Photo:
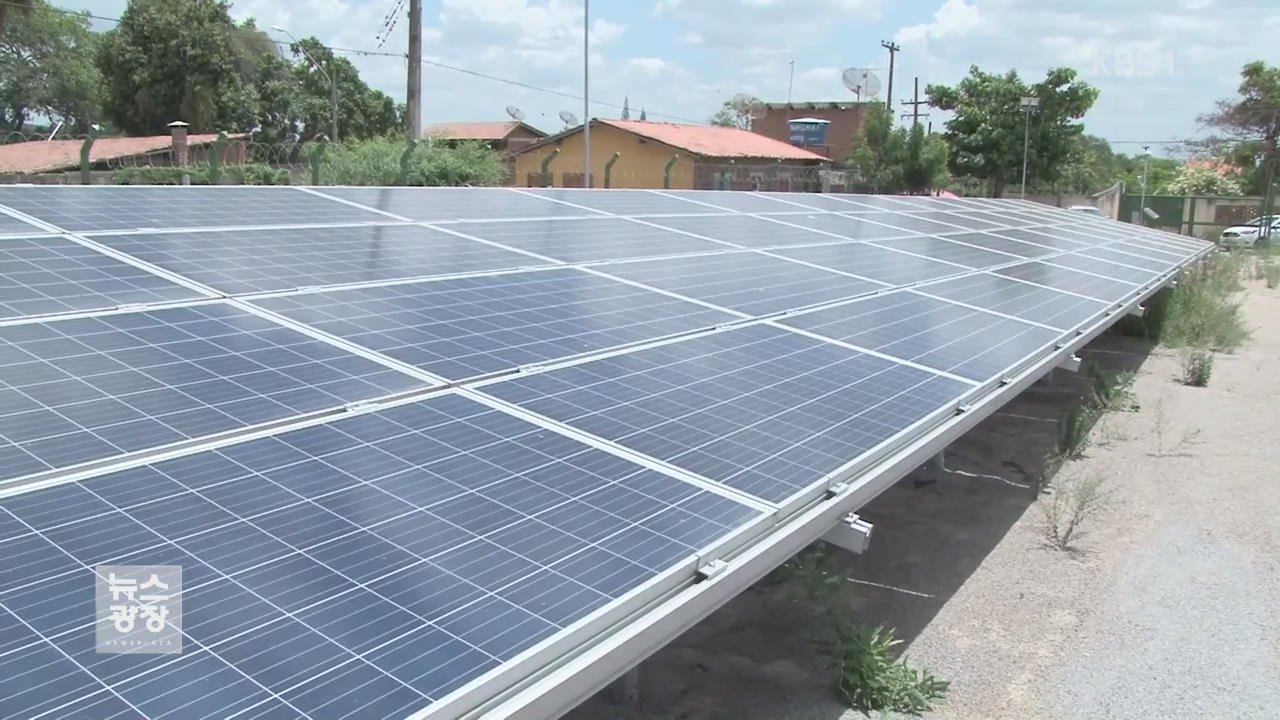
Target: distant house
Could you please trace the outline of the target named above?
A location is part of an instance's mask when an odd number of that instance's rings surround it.
[[[665,185],[674,189],[756,188],[803,189],[817,182],[817,171],[829,165],[828,159],[816,153],[745,130],[725,127],[607,119],[591,120],[591,172],[594,186],[603,186],[606,165],[617,153],[617,159],[608,175],[611,188],[661,188]],[[583,129],[581,125],[532,144],[515,154],[515,184],[528,186],[549,185],[569,187],[583,187]],[[558,150],[547,166],[549,178],[542,175],[543,162]]]
[[[450,122],[433,124],[424,131],[423,136],[438,139],[479,141],[504,154],[515,152],[528,145],[547,137],[546,133],[523,122],[509,121],[507,122]]]
[[[835,167],[844,167],[850,152],[853,139],[863,135],[867,113],[870,107],[878,102],[855,102],[831,101],[824,102],[764,103],[765,111],[762,117],[753,120],[751,124],[752,131],[783,142],[792,142],[830,159]],[[816,141],[810,136],[798,133],[791,124],[815,120],[823,122],[825,126],[822,138]]]
[[[169,165],[174,164],[175,149],[185,138],[186,158],[189,163],[206,162],[209,148],[218,139],[216,134],[190,134],[181,133],[140,137],[105,137],[97,139],[91,147],[90,158],[92,170],[108,170],[123,167]],[[23,142],[0,145],[0,175],[13,176],[40,175],[79,170],[83,140],[32,140]],[[226,163],[242,162],[245,148],[243,142],[231,142],[226,148]]]

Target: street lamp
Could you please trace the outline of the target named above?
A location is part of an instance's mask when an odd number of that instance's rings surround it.
[[[1146,224],[1146,205],[1148,181],[1149,163],[1151,154],[1149,145],[1143,145],[1143,170],[1141,180],[1141,192],[1139,222],[1142,226]]]
[[[289,37],[294,45],[311,63],[322,76],[329,82],[330,88],[329,108],[330,112],[330,139],[334,142],[338,142],[337,117],[337,110],[338,98],[336,81],[332,74],[328,71],[308,53],[306,49],[295,36],[286,29],[278,25],[272,25],[272,29]]]
[[[1032,96],[1023,96],[1020,101],[1020,108],[1024,114],[1024,152],[1022,168],[1021,195],[1021,199],[1025,200],[1027,177],[1029,149],[1029,119],[1031,114],[1039,109],[1040,98]]]

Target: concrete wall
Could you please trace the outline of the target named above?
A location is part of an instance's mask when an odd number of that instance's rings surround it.
[[[608,125],[596,125],[591,132],[591,168],[594,187],[603,187],[604,166],[616,151],[622,154],[614,166],[611,175],[611,188],[663,188],[663,168],[676,151],[666,145],[645,139]],[[561,150],[549,167],[553,185],[558,187],[575,186],[582,187],[581,176],[583,169],[583,134],[577,131],[554,143],[549,143],[516,155],[514,185],[529,186],[529,176],[540,172],[543,159],[557,147]],[[683,154],[672,169],[670,187],[674,189],[692,189],[694,185],[694,158]],[[566,174],[570,184],[565,186]]]

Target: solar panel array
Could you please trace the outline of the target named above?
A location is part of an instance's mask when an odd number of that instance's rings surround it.
[[[390,718],[473,707],[554,656],[601,632],[671,582],[693,582],[697,567],[742,545],[832,483],[940,422],[1008,377],[1052,357],[1061,343],[1106,323],[1208,247],[1194,240],[1016,201],[778,193],[386,188],[0,187],[0,610],[0,697],[13,717],[176,718]],[[180,655],[101,655],[93,652],[95,565],[182,565],[185,652]]]

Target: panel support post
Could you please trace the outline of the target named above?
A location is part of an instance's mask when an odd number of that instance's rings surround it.
[[[612,683],[608,688],[608,698],[612,704],[636,708],[640,705],[640,666],[637,665],[626,672]]]

